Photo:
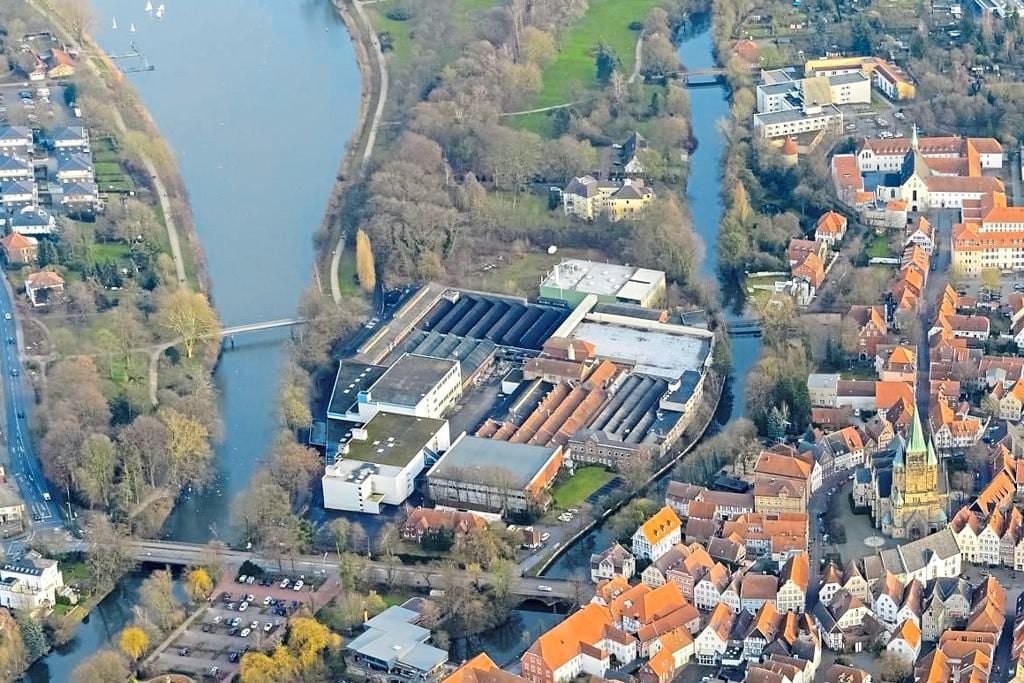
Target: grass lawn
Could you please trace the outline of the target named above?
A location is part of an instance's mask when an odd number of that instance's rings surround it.
[[[502,118],[501,121],[506,126],[535,133],[543,138],[553,138],[554,134],[551,115],[553,112],[539,112],[517,116],[507,117]]]
[[[128,244],[121,242],[106,242],[91,245],[90,250],[90,257],[95,262],[117,262],[130,257],[131,250]]]
[[[596,86],[596,69],[594,51],[599,44],[603,43],[612,49],[619,57],[624,75],[631,75],[634,64],[635,48],[638,33],[629,29],[629,24],[635,21],[643,21],[651,9],[658,4],[657,0],[591,0],[587,13],[566,33],[561,41],[559,54],[553,62],[544,69],[542,89],[535,99],[534,106],[540,107],[558,104],[568,99],[571,86],[575,81],[588,89]]]
[[[614,478],[614,474],[597,465],[578,469],[572,478],[554,488],[552,494],[557,507],[564,509],[577,505]]]
[[[408,65],[412,57],[412,39],[410,33],[414,24],[411,20],[403,21],[395,21],[388,18],[385,14],[388,6],[368,5],[363,7],[374,28],[379,33],[389,33],[391,42],[391,50],[385,52],[385,59],[394,63],[396,67]]]
[[[347,298],[352,297],[356,298],[363,297],[363,293],[358,284],[354,246],[346,246],[339,261],[338,277],[339,281],[339,288],[342,296]]]
[[[875,236],[868,250],[868,254],[869,258],[888,258],[893,256],[888,237],[884,235]]]

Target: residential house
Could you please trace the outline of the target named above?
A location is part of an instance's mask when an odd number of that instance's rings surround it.
[[[56,605],[56,597],[65,592],[63,577],[56,560],[46,559],[34,552],[29,554],[22,560],[5,563],[0,569],[0,606],[15,610],[22,610],[30,612],[47,612]]]
[[[526,680],[520,676],[504,671],[494,663],[486,653],[481,653],[466,662],[447,677],[443,679],[441,683],[522,683]]]
[[[925,588],[924,603],[921,619],[922,636],[925,641],[934,642],[947,630],[964,627],[973,599],[973,590],[969,583],[958,578],[940,578],[929,582]]]
[[[436,509],[430,509],[418,507],[410,513],[399,532],[403,540],[418,543],[422,542],[423,538],[432,534],[441,534],[453,537],[467,534],[474,530],[486,529],[488,525],[485,519],[471,513],[452,510]]]
[[[35,205],[27,205],[14,212],[7,221],[11,231],[25,235],[38,237],[53,234],[56,229],[56,221],[51,213]]]
[[[919,215],[912,225],[907,227],[905,243],[905,246],[915,245],[920,248],[931,257],[935,249],[934,236],[934,231],[929,221],[924,216]]]
[[[735,614],[725,603],[720,603],[713,610],[706,625],[696,638],[694,651],[698,665],[705,666],[713,666],[719,663],[727,648],[732,627],[735,620]]]
[[[621,576],[628,581],[635,573],[635,558],[627,550],[616,542],[609,548],[601,553],[591,555],[591,580],[596,583],[614,576]]]
[[[0,154],[25,158],[31,157],[33,146],[33,135],[30,128],[22,126],[0,125]]]
[[[0,181],[4,182],[23,181],[33,181],[33,170],[31,162],[23,157],[0,153]]]
[[[780,613],[791,612],[802,613],[806,606],[806,596],[809,585],[810,572],[808,554],[800,553],[791,557],[786,563],[780,576],[776,604]]]
[[[904,590],[904,584],[892,573],[887,571],[884,576],[871,587],[872,602],[871,607],[875,615],[884,622],[895,627],[897,621],[897,614],[901,606]]]
[[[32,237],[27,237],[20,234],[12,232],[0,241],[0,246],[3,250],[7,263],[14,265],[21,265],[34,263],[38,255],[38,240]]]
[[[645,185],[642,180],[628,178],[622,181],[599,181],[591,176],[574,177],[562,192],[564,215],[593,221],[599,215],[606,215],[612,222],[635,217],[652,202],[655,196],[653,190]]]
[[[611,666],[628,664],[637,658],[636,639],[615,627],[609,609],[596,604],[588,604],[536,639],[521,659],[521,676],[532,683],[564,683],[582,675],[603,677]]]
[[[814,237],[816,241],[822,241],[834,248],[844,237],[847,229],[848,219],[844,216],[834,211],[828,211],[819,218],[817,222]]]
[[[72,181],[61,184],[61,204],[68,207],[85,205],[90,208],[99,201],[99,190],[96,182],[84,181]]]
[[[716,564],[709,569],[704,570],[694,584],[694,601],[699,609],[707,611],[714,609],[718,605],[723,604],[722,595],[729,587],[731,583],[731,575],[724,565]]]
[[[55,150],[68,150],[81,151],[88,150],[90,140],[88,130],[82,126],[67,126],[56,129],[51,136]]]
[[[824,671],[824,683],[872,683],[872,678],[870,674],[861,669],[838,664],[834,664]]]
[[[896,630],[886,646],[886,651],[892,654],[908,665],[914,663],[920,653],[922,640],[920,628],[911,620],[906,620]]]
[[[37,200],[36,186],[33,180],[29,179],[12,180],[0,181],[0,205],[9,210],[13,210],[34,204]]]
[[[47,305],[54,299],[55,295],[63,293],[65,284],[64,279],[54,271],[40,271],[26,275],[25,282],[26,294],[34,307],[39,307]]]
[[[734,611],[738,612],[742,609],[751,614],[757,613],[765,603],[776,603],[779,589],[779,579],[771,575],[747,573],[740,581],[739,605]]]
[[[681,540],[682,522],[671,507],[665,506],[639,527],[632,537],[632,550],[635,558],[655,561]]]
[[[52,48],[48,52],[44,59],[46,66],[46,74],[48,78],[55,79],[69,78],[75,74],[75,61],[64,49]]]

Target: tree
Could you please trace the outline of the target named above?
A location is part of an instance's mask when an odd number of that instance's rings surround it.
[[[595,60],[597,81],[603,85],[607,84],[613,72],[622,64],[612,48],[602,43],[597,49]]]
[[[998,417],[1001,409],[1000,402],[996,397],[991,394],[986,394],[981,401],[981,410],[990,417]]]
[[[109,683],[113,681],[123,681],[128,679],[131,673],[122,656],[111,650],[101,650],[85,660],[75,668],[71,675],[71,679],[77,683]]]
[[[114,478],[117,459],[114,446],[109,437],[103,434],[93,434],[88,437],[83,445],[76,477],[79,490],[85,495],[91,505],[109,506],[110,500],[114,487]]]
[[[187,575],[187,589],[194,602],[200,602],[209,597],[214,588],[212,579],[206,569],[201,567],[197,567],[190,570]]]
[[[980,277],[981,283],[981,287],[987,291],[991,292],[999,289],[1001,285],[1001,271],[997,268],[986,268],[981,271]]]
[[[139,660],[145,653],[149,646],[149,637],[143,629],[137,626],[129,626],[122,631],[118,640],[119,648],[134,662]]]
[[[103,592],[112,588],[119,579],[136,564],[131,549],[127,544],[126,534],[119,528],[114,526],[105,515],[95,515],[89,522],[89,549],[87,563],[91,580],[90,585],[94,592]]]
[[[244,524],[247,536],[256,546],[274,549],[275,531],[292,522],[290,513],[291,507],[288,493],[277,481],[269,470],[263,468],[254,475],[247,494],[236,498],[235,517]]]
[[[907,661],[906,659],[891,652],[886,651],[882,654],[878,663],[878,672],[880,679],[886,683],[897,683],[905,679],[912,671],[912,663]]]
[[[309,670],[313,668],[324,650],[338,647],[341,642],[340,637],[332,632],[324,625],[309,617],[298,617],[290,621],[287,644],[289,649],[294,655],[302,670]]]
[[[294,679],[298,674],[298,665],[290,651],[283,645],[278,645],[271,655],[256,651],[246,653],[241,659],[239,672],[242,683],[277,683]]]
[[[277,440],[269,462],[270,469],[279,483],[289,494],[291,502],[295,504],[309,494],[314,476],[321,472],[320,456],[316,451],[297,442],[291,434],[286,432],[281,434]]]
[[[376,279],[374,257],[369,237],[364,230],[359,229],[356,234],[356,257],[357,275],[361,286],[365,293],[372,293],[376,285]]]
[[[302,388],[294,384],[289,384],[282,393],[281,402],[281,413],[287,427],[297,434],[299,430],[310,426],[312,418],[308,397]]]
[[[42,624],[29,612],[25,610],[16,610],[14,616],[24,647],[26,659],[31,662],[36,660],[45,655],[49,649],[49,644]],[[9,627],[9,612],[2,622]],[[10,632],[4,629],[5,635]]]
[[[182,621],[184,617],[184,612],[174,595],[173,577],[168,570],[158,570],[149,576],[143,583],[140,589],[141,604],[149,617],[162,631],[166,632]]]
[[[203,294],[183,289],[179,289],[165,295],[161,302],[159,320],[161,326],[180,337],[185,348],[187,358],[192,359],[196,344],[203,340],[217,337],[220,328],[219,321],[208,300]]]
[[[58,14],[63,18],[72,34],[78,43],[83,43],[87,35],[94,28],[96,19],[87,0],[62,0],[54,6]]]
[[[172,408],[161,408],[157,416],[167,429],[167,452],[170,484],[180,486],[188,482],[199,480],[204,475],[211,453],[209,441],[209,431],[203,423]]]

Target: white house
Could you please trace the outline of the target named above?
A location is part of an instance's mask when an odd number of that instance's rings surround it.
[[[56,175],[58,182],[62,183],[81,182],[93,182],[95,177],[93,164],[90,156],[85,154],[71,153],[73,154],[61,155],[57,161],[57,170]]]
[[[632,537],[632,551],[635,558],[655,561],[667,552],[676,544],[681,542],[682,522],[672,508],[665,506],[639,527]]]
[[[17,156],[0,153],[0,181],[4,181],[33,180],[33,171],[32,164],[24,158]]]
[[[22,562],[8,563],[0,567],[0,606],[13,609],[34,611],[51,609],[56,603],[56,596],[64,590],[64,581],[56,560],[42,558],[31,552]]]
[[[909,665],[915,662],[920,652],[922,636],[920,629],[913,621],[907,620],[899,626],[886,646],[886,651],[893,654],[905,663]]]
[[[725,604],[719,604],[711,614],[705,627],[698,635],[694,643],[694,651],[698,664],[704,666],[712,666],[717,664],[726,650],[735,615],[731,609]]]
[[[19,126],[0,125],[0,154],[15,155],[26,157],[31,156],[33,141],[31,128]]]
[[[636,567],[635,558],[622,546],[616,543],[605,551],[591,556],[591,579],[595,583],[617,576],[621,576],[628,581],[634,574]]]
[[[74,150],[88,148],[89,144],[89,135],[87,129],[82,126],[68,126],[57,129],[52,135],[54,146],[57,150]]]

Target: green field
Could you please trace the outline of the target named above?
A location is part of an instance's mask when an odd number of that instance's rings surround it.
[[[344,250],[339,260],[338,276],[340,293],[344,298],[356,298],[363,297],[363,293],[357,281],[357,273],[354,247],[348,246]]]
[[[569,101],[571,84],[578,83],[587,88],[596,87],[595,49],[602,43],[611,48],[620,58],[623,75],[631,75],[634,64],[635,49],[638,33],[629,29],[629,24],[635,21],[643,21],[651,9],[658,4],[656,0],[591,0],[589,8],[584,16],[562,37],[558,56],[543,72],[543,87],[534,102],[534,107],[544,107]]]
[[[875,236],[868,250],[868,258],[888,258],[893,256],[889,241],[885,235]]]
[[[557,507],[564,509],[578,505],[603,486],[613,479],[615,475],[602,467],[591,466],[578,469],[572,478],[552,489],[552,495]]]
[[[413,27],[413,20],[401,21],[395,21],[387,18],[385,14],[387,10],[386,6],[381,8],[376,5],[368,5],[364,8],[374,28],[379,34],[388,32],[391,42],[391,50],[385,53],[386,59],[395,62],[395,66],[403,66],[410,62],[412,55],[412,38],[410,34]]]
[[[89,253],[93,262],[111,262],[116,263],[122,260],[130,257],[131,251],[129,245],[123,242],[107,242],[103,243],[97,243],[90,246]]]

